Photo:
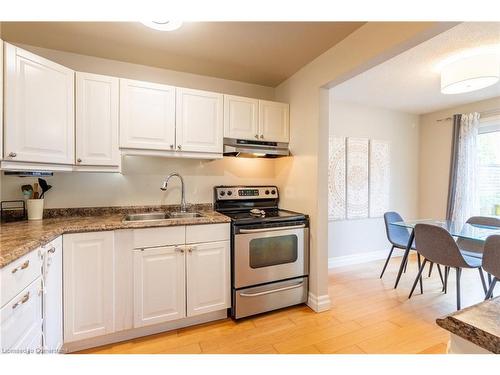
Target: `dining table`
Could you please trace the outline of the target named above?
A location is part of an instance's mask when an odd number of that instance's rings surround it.
[[[448,231],[453,237],[476,241],[483,244],[490,235],[500,235],[500,228],[496,227],[466,223],[464,224],[455,221],[449,220],[423,219],[416,219],[414,220],[408,220],[390,223],[393,225],[406,228],[410,231],[410,235],[408,241],[401,263],[395,283],[394,288],[397,288],[407,261],[414,239],[414,229],[417,224],[427,224],[439,226]]]

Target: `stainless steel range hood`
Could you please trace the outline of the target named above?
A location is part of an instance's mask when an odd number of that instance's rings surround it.
[[[290,155],[288,147],[288,143],[280,142],[256,141],[244,140],[240,139],[224,138],[224,156],[246,157],[255,158],[253,157],[272,158],[282,157]]]

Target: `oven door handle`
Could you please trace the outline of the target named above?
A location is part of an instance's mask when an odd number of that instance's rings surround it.
[[[293,229],[305,228],[307,226],[304,224],[300,224],[302,225],[290,226],[275,227],[256,229],[239,229],[239,233],[257,233],[261,232],[278,231]]]
[[[255,297],[284,291],[298,288],[302,286],[303,286],[304,282],[303,281],[298,284],[276,289],[266,291],[254,293],[240,293],[239,295],[242,297]]]

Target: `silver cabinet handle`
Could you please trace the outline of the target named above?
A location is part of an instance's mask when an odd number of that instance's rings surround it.
[[[301,287],[304,283],[303,281],[298,284],[293,285],[285,287],[262,292],[252,293],[240,293],[239,295],[242,297],[255,297],[259,296],[266,295],[283,291],[294,289]]]
[[[180,150],[183,148],[181,147],[183,146],[179,145],[176,147]]]
[[[81,157],[80,159],[79,157],[77,160],[78,163],[81,163],[82,161]]]
[[[300,224],[302,225],[291,226],[275,227],[256,229],[240,229],[239,232],[242,233],[255,233],[273,231],[279,231],[293,229],[305,228],[305,224]]]
[[[55,253],[56,250],[55,247],[53,247],[49,249],[48,252],[49,253]]]
[[[15,273],[19,270],[21,270],[25,269],[29,267],[29,260],[26,260],[23,264],[11,270],[13,271],[10,271],[14,274]]]
[[[172,143],[170,146],[170,149],[174,149],[174,145]]]
[[[14,152],[10,152],[8,156],[13,158],[17,156],[18,155]]]
[[[28,291],[22,298],[13,305],[12,304],[12,309],[13,309],[17,308],[20,304],[24,304],[25,303],[29,300],[30,296],[30,294]]]

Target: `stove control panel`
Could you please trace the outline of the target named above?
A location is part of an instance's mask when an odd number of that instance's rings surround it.
[[[266,199],[278,199],[278,190],[276,186],[218,186],[220,187],[215,187],[216,197],[217,200],[243,200]]]

